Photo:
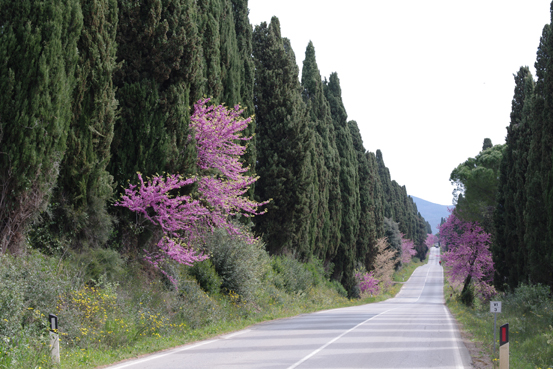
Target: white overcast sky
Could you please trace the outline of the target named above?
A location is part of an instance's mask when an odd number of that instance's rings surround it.
[[[358,121],[366,150],[374,152],[379,148],[393,179],[406,187],[409,194],[442,205],[451,205],[453,188],[449,181],[449,174],[458,164],[479,153],[484,138],[491,138],[494,144],[504,143],[511,107],[514,85],[513,75],[521,66],[528,65],[535,76],[534,63],[543,26],[550,21],[550,0],[469,0],[461,1],[439,0],[276,0],[249,0],[250,21],[254,26],[264,21],[269,22],[273,15],[279,17],[283,37],[289,37],[301,70],[307,44],[313,40],[318,65],[323,77],[337,71],[341,83],[343,100],[349,119]]]

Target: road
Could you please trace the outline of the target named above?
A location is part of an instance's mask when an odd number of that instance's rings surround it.
[[[184,369],[233,368],[237,369],[258,368],[290,369],[359,368],[433,368],[452,369],[471,368],[471,358],[461,339],[453,319],[444,305],[443,294],[443,270],[439,263],[439,250],[432,247],[428,264],[418,268],[404,285],[396,297],[379,303],[324,311],[259,324],[242,331],[189,345],[109,367],[111,369]]]

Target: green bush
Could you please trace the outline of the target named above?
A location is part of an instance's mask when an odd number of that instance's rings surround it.
[[[339,295],[345,298],[347,298],[347,294],[348,295],[346,290],[340,282],[336,280],[331,280],[329,283],[330,287],[334,289]]]
[[[116,250],[110,249],[96,248],[98,249],[89,249],[82,252],[73,254],[71,257],[70,263],[76,267],[79,272],[80,276],[85,283],[97,283],[102,278],[106,281],[113,281],[121,279],[124,272],[125,261],[120,254]]]
[[[221,288],[228,292],[232,291],[240,296],[243,300],[253,300],[262,278],[267,268],[269,261],[269,257],[263,245],[260,241],[251,244],[236,236],[233,237],[223,230],[217,229],[206,238],[206,247],[211,256],[211,261],[222,281]]]
[[[271,267],[275,273],[273,277],[273,283],[277,288],[281,288],[290,293],[307,292],[313,285],[314,280],[312,272],[301,262],[288,256],[276,256],[271,259]]]
[[[56,313],[59,296],[70,291],[74,282],[58,263],[56,259],[46,258],[37,252],[17,257],[0,254],[0,368],[8,368],[50,367],[49,353],[46,349],[49,325],[47,318],[49,313]]]
[[[505,295],[504,300],[506,304],[509,308],[522,314],[525,314],[534,311],[538,311],[551,305],[551,300],[549,287],[541,284],[533,285],[522,284],[511,293]]]
[[[204,291],[212,294],[216,294],[220,292],[222,281],[214,267],[210,259],[208,259],[201,262],[195,263],[190,269],[190,274],[195,277],[200,286]]]

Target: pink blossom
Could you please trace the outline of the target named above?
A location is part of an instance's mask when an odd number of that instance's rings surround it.
[[[489,250],[490,239],[490,235],[483,230],[476,222],[466,222],[458,218],[453,210],[445,223],[440,226],[440,238],[448,250],[442,255],[442,259],[445,263],[445,269],[447,277],[452,285],[457,285],[464,281],[469,281],[473,280],[475,284],[475,289],[480,298],[484,299],[488,299],[495,294],[495,290],[491,284],[493,279],[494,269],[491,251]]]
[[[240,114],[244,111],[237,106],[233,109],[228,109],[223,106],[207,106],[208,98],[196,102],[190,125],[194,133],[188,140],[195,140],[197,155],[197,165],[201,172],[197,177],[186,178],[173,174],[162,176],[157,175],[145,182],[142,175],[138,173],[139,186],[130,184],[121,199],[115,206],[123,206],[141,215],[161,230],[163,234],[157,245],[159,249],[153,253],[147,253],[146,259],[158,268],[164,260],[168,259],[187,265],[206,259],[207,255],[193,248],[194,241],[216,228],[224,228],[230,234],[239,236],[250,242],[255,242],[254,238],[230,221],[230,216],[253,216],[263,214],[258,209],[268,202],[258,203],[243,196],[258,178],[244,175],[248,168],[243,168],[240,158],[246,149],[237,142],[252,139],[240,137],[239,133],[247,127],[252,118],[243,119]],[[197,182],[197,193],[189,195],[171,195],[180,189]]]
[[[369,273],[363,273],[365,274],[358,273],[354,274],[360,289],[361,294],[367,293],[373,295],[378,295],[379,291],[379,280],[374,277],[374,272],[372,271]]]
[[[404,264],[411,262],[412,258],[416,253],[415,246],[413,241],[409,239],[406,239],[404,234],[402,232],[401,235],[401,243],[402,249],[401,262]]]

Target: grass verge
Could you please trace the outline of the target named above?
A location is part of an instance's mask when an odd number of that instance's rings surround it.
[[[494,297],[494,301],[502,301],[502,313],[497,315],[497,333],[501,325],[509,322],[510,367],[520,369],[553,368],[553,327],[553,305],[550,298],[548,289],[542,286],[523,286],[510,293],[500,294]],[[475,342],[491,359],[495,368],[499,368],[499,340],[496,332],[496,350],[493,354],[494,338],[493,334],[494,320],[494,314],[489,312],[489,303],[477,301],[473,307],[468,307],[460,302],[458,296],[448,283],[444,280],[444,295],[446,303],[451,312],[466,332],[472,336],[471,340]]]
[[[221,321],[195,329],[184,329],[180,332],[174,331],[166,335],[143,337],[133,345],[119,348],[96,348],[82,349],[78,347],[73,347],[62,352],[61,363],[61,368],[73,368],[77,369],[106,366],[124,360],[194,342],[211,338],[220,335],[233,332],[261,322],[329,309],[344,307],[355,306],[382,301],[394,297],[401,288],[402,284],[394,284],[389,290],[380,295],[356,300],[349,300],[345,298],[336,296],[321,303],[320,294],[329,294],[329,290],[323,287],[314,289],[285,304],[273,304],[258,312],[247,317],[236,317],[236,319]],[[416,268],[425,264],[415,259],[394,274],[394,281],[408,280]]]

